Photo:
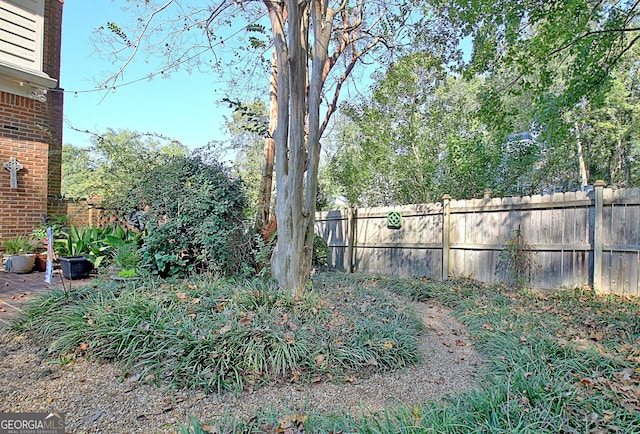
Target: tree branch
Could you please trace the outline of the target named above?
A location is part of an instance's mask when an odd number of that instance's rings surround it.
[[[115,82],[122,74],[128,65],[132,62],[136,55],[139,49],[141,40],[146,33],[154,17],[170,6],[175,0],[169,0],[168,2],[156,10],[151,13],[141,31],[136,39],[136,43],[133,46],[133,52],[120,68],[117,72],[102,82],[101,86],[106,86],[107,82]]]

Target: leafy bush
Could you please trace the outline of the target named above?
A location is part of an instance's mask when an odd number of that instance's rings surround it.
[[[134,271],[137,267],[140,259],[139,256],[138,247],[133,244],[125,243],[114,247],[112,254],[112,261],[115,266],[124,270],[133,269]]]
[[[314,238],[312,256],[312,265],[316,267],[325,267],[329,265],[329,248],[327,242],[321,237],[315,234]]]
[[[519,225],[513,232],[513,236],[508,240],[500,255],[497,267],[497,272],[501,273],[507,284],[512,285],[518,288],[522,288],[528,281],[534,265],[532,254],[532,248],[525,240]]]
[[[246,241],[243,223],[243,209],[246,204],[241,182],[231,179],[226,168],[220,163],[214,161],[206,163],[199,157],[176,156],[169,159],[166,164],[153,168],[131,191],[126,203],[135,203],[139,210],[145,210],[146,232],[143,249],[143,263],[150,267],[152,271],[163,276],[181,274],[191,271],[212,271],[230,274],[240,270]]]

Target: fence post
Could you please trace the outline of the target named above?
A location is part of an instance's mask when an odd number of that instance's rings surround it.
[[[597,180],[594,184],[595,189],[594,224],[593,253],[593,288],[598,293],[603,293],[602,278],[603,248],[604,241],[603,238],[603,189],[606,183],[602,180]]]
[[[450,205],[451,197],[449,194],[445,194],[442,198],[443,204],[443,211],[442,234],[442,281],[446,281],[449,276],[449,266],[450,244]]]
[[[352,204],[348,209],[348,231],[347,258],[347,273],[353,273],[354,269],[354,253],[355,231],[355,208]]]

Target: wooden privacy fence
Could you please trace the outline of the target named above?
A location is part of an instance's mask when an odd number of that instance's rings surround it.
[[[501,253],[516,231],[520,229],[531,263],[526,285],[533,288],[548,289],[564,286],[591,285],[598,291],[640,296],[640,189],[608,189],[599,181],[590,192],[557,193],[552,195],[462,200],[453,200],[446,195],[440,203],[319,212],[316,216],[316,233],[327,241],[330,251],[330,265],[338,270],[411,276],[424,276],[443,280],[449,277],[469,277],[488,283],[504,281],[505,275],[500,269]],[[398,229],[388,228],[389,211],[401,212],[401,223]]]

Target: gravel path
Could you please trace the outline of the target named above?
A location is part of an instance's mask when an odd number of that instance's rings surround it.
[[[67,431],[73,433],[175,433],[178,423],[186,423],[191,416],[204,420],[213,420],[227,413],[248,417],[262,407],[268,407],[288,409],[303,406],[307,409],[325,413],[351,412],[356,415],[363,411],[374,412],[399,403],[410,405],[426,400],[436,400],[452,393],[460,392],[473,385],[482,360],[471,344],[471,339],[463,326],[454,319],[446,308],[425,303],[414,303],[415,310],[426,326],[421,335],[421,348],[425,363],[419,367],[401,370],[343,384],[320,383],[308,385],[287,384],[265,386],[251,393],[216,395],[207,395],[197,392],[176,392],[172,395],[161,389],[140,383],[131,378],[122,380],[118,366],[82,359],[77,359],[63,366],[46,361],[43,350],[19,336],[0,330],[0,388],[0,412],[65,412]]]

